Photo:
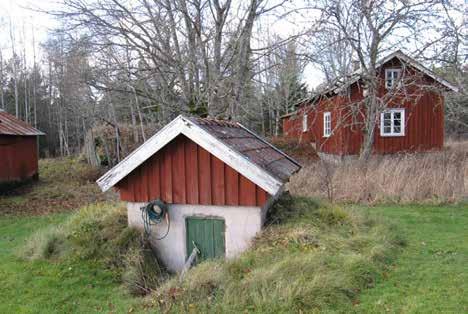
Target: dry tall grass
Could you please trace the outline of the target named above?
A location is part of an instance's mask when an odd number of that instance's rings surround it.
[[[398,202],[402,203],[417,202],[432,202],[436,203],[449,202],[457,202],[467,197],[468,179],[468,142],[451,145],[445,151],[423,154],[405,154],[381,157],[374,157],[369,161],[365,163],[356,160],[335,164],[320,161],[312,163],[304,168],[290,180],[289,189],[292,194],[304,196],[325,197],[333,201],[348,202],[364,202],[368,203],[383,202]]]

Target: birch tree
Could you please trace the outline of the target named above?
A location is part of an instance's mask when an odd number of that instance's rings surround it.
[[[4,110],[5,110],[6,106],[5,107],[4,90],[4,68],[3,53],[1,45],[0,48],[0,99],[1,109]]]
[[[18,88],[18,68],[16,60],[17,55],[16,54],[16,45],[14,31],[13,25],[10,16],[10,23],[9,28],[10,40],[11,44],[12,58],[13,62],[12,63],[13,70],[14,90],[15,112],[16,117],[19,118],[20,114],[19,109]]]

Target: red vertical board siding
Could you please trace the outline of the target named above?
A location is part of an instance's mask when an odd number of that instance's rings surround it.
[[[438,99],[437,108],[438,112],[437,113],[439,121],[439,123],[437,126],[437,130],[439,130],[438,137],[438,145],[439,149],[443,148],[445,132],[444,108],[444,96],[442,95],[438,95]]]
[[[256,205],[260,207],[261,207],[266,203],[268,196],[266,192],[262,189],[260,187],[256,186]]]
[[[128,178],[130,177],[128,177],[124,179],[119,183],[119,191],[121,199],[125,201],[134,201],[134,200],[133,186],[128,184]]]
[[[212,190],[211,183],[212,185],[211,176],[211,157],[210,153],[201,147],[198,147],[198,156],[199,178],[199,200],[200,204],[208,205],[212,204],[212,196],[211,194]]]
[[[38,173],[37,136],[24,136],[0,135],[0,183],[9,182],[17,182],[29,179],[37,175]]]
[[[161,175],[160,168],[160,161],[157,155],[150,158],[150,166],[148,170],[148,171],[151,175],[150,178],[150,185],[149,183],[150,190],[149,195],[151,200],[155,200],[156,199],[161,198],[161,188],[160,179]]]
[[[192,204],[198,204],[199,202],[198,173],[199,175],[198,160],[198,147],[194,142],[190,141],[185,141],[185,157],[186,181],[187,203]]]
[[[167,147],[163,149],[162,154],[161,177],[160,179],[161,183],[161,195],[163,200],[169,203],[173,203],[172,192],[172,152],[173,150],[171,146],[167,146]]]
[[[149,188],[150,172],[147,170],[151,170],[150,169],[147,162],[145,162],[140,169],[140,175],[141,179],[140,182],[141,184],[140,197],[138,197],[144,201],[149,201]]]
[[[168,203],[183,204],[246,206],[263,206],[268,199],[269,194],[220,160],[184,136],[180,136],[152,157],[117,184],[120,194],[121,200],[132,202],[144,202],[159,198]]]
[[[297,140],[300,142],[312,142],[312,143],[316,141],[314,126],[316,123],[317,116],[315,111],[310,109],[311,108],[305,105],[298,109],[297,113],[283,119],[283,133],[285,137]],[[302,123],[304,114],[307,114],[307,122],[308,128],[305,132],[303,129],[303,125]]]
[[[226,182],[225,186],[226,190],[226,204],[229,205],[238,205],[239,203],[239,173],[234,170],[230,166],[226,165],[225,170],[225,178]]]
[[[240,204],[244,206],[256,206],[256,187],[254,183],[242,176],[240,177],[239,192]]]
[[[212,189],[212,195],[213,199],[212,201],[214,205],[225,205],[225,184],[224,167],[224,163],[213,155],[211,157],[211,169],[212,185],[211,183]]]
[[[185,167],[185,158],[184,139],[180,137],[175,139],[174,151],[173,156],[172,175],[173,181],[172,179],[173,187],[172,185],[173,193],[173,203],[180,204],[186,203],[186,190]]]
[[[130,176],[129,177],[128,184],[132,187],[133,197],[134,200],[139,199],[140,196],[139,195],[140,188],[139,187],[140,183],[135,179],[138,177],[139,177],[139,169],[136,169],[134,173]]]

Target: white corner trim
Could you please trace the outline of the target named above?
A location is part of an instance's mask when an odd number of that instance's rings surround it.
[[[306,113],[304,113],[302,117],[302,132],[307,132],[308,130],[308,114]]]
[[[272,195],[275,195],[278,190],[282,187],[283,183],[279,181],[264,170],[243,156],[226,145],[206,131],[188,119],[180,115],[154,135],[128,156],[96,181],[102,191],[106,191],[112,187],[181,133],[215,156]]]

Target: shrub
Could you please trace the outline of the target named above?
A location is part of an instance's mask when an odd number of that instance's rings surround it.
[[[19,252],[20,256],[26,259],[30,260],[49,259],[53,259],[58,258],[64,255],[67,249],[66,240],[66,236],[64,231],[61,226],[59,227],[53,227],[46,229],[42,230],[38,232],[26,242],[25,246],[21,248]]]
[[[129,292],[134,295],[144,295],[150,293],[155,288],[159,286],[165,279],[164,271],[161,268],[155,255],[148,242],[146,240],[140,247],[132,248],[127,251],[123,256],[124,260],[123,261],[124,264],[122,276],[122,281]]]

